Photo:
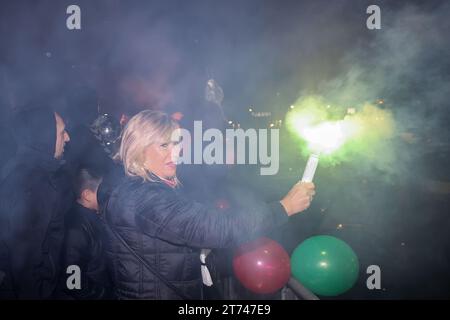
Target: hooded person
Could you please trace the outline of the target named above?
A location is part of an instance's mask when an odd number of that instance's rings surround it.
[[[61,116],[48,107],[40,107],[31,109],[24,109],[16,113],[13,118],[14,137],[18,147],[15,155],[2,170],[0,186],[0,225],[1,255],[0,268],[6,275],[0,287],[0,291],[3,297],[23,299],[42,299],[53,298],[61,270],[60,258],[64,235],[64,214],[69,208],[73,197],[70,191],[70,186],[62,169],[64,146],[70,139],[65,129],[65,124]]]

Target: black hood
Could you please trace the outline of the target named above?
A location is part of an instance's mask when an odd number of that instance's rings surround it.
[[[18,146],[21,147],[26,147],[32,149],[48,156],[53,157],[55,152],[56,138],[56,123],[55,114],[52,108],[46,107],[38,107],[34,108],[28,108],[20,111],[15,114],[13,120],[14,136]]]

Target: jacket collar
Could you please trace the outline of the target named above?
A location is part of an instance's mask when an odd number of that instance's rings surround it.
[[[178,187],[178,184],[176,179],[165,179],[158,176],[152,173],[150,173],[150,178],[156,182],[163,183],[168,186],[174,189]]]

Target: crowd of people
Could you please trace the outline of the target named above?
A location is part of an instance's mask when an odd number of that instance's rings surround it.
[[[131,115],[128,121],[102,131],[98,115],[96,108],[84,123],[73,121],[70,114],[82,107],[75,104],[65,113],[47,105],[20,108],[13,116],[12,126],[17,148],[15,153],[2,168],[0,190],[0,299],[195,299],[208,298],[204,293],[205,286],[217,285],[214,279],[205,279],[205,258],[211,250],[232,248],[286,223],[289,217],[307,209],[315,193],[313,183],[298,183],[279,201],[267,203],[258,194],[209,175],[207,167],[192,167],[191,181],[181,181],[177,175],[177,161],[182,148],[176,133],[181,123],[168,113],[146,109]],[[217,206],[210,205],[211,194],[225,194],[233,210],[218,210]],[[100,138],[110,130],[118,131],[117,137],[106,142]],[[73,266],[79,269],[79,285],[70,285],[74,279]],[[219,295],[210,295],[215,298],[227,298]]]

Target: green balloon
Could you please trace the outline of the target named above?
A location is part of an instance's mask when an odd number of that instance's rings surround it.
[[[324,296],[336,296],[345,292],[352,288],[357,280],[359,272],[359,262],[357,256],[350,246],[340,239],[330,236],[321,235],[312,237],[305,240],[295,249],[291,257],[291,270],[293,277],[299,281],[307,288],[316,294]]]

